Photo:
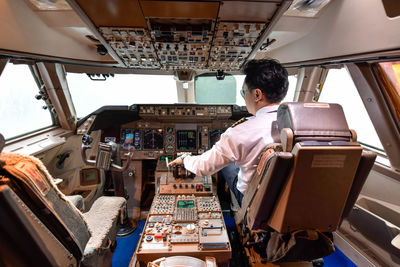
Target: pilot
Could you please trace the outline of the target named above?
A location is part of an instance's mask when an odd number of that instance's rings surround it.
[[[219,171],[240,204],[259,162],[259,158],[264,148],[269,144],[274,143],[274,131],[277,131],[276,118],[277,120],[277,110],[280,102],[285,97],[288,87],[288,75],[286,70],[277,61],[268,59],[263,59],[259,60],[252,60],[247,63],[244,68],[244,74],[246,75],[242,89],[241,94],[245,101],[248,112],[255,116],[244,118],[235,123],[222,134],[220,139],[211,149],[200,155],[196,156],[192,156],[185,154],[168,164],[172,166],[179,164],[184,164],[185,168],[199,176],[210,175]]]

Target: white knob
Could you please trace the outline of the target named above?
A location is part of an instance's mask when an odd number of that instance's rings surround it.
[[[193,224],[188,224],[186,227],[187,233],[191,234],[194,233],[195,229],[195,225]]]

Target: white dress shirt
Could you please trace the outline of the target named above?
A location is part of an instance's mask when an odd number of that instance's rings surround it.
[[[273,105],[264,107],[258,110],[255,116],[248,117],[245,121],[229,128],[222,134],[220,139],[212,148],[201,155],[195,156],[187,156],[184,160],[184,164],[186,169],[200,176],[210,175],[215,173],[231,163],[235,163],[240,169],[238,175],[237,188],[242,194],[246,191],[256,169],[260,159],[261,153],[266,146],[274,142],[272,135],[272,124],[277,118],[277,110],[279,105]]]

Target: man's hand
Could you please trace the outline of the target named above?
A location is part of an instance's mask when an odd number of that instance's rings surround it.
[[[177,158],[173,161],[168,164],[168,166],[172,167],[173,166],[178,165],[182,165],[183,163],[183,159],[180,157]]]

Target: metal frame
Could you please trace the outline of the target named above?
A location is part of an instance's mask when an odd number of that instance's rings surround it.
[[[5,67],[7,64],[9,60],[9,59],[0,58],[0,77],[2,73],[5,68]]]
[[[263,34],[259,37],[257,43],[253,46],[253,50],[250,53],[247,58],[244,62],[242,66],[249,60],[253,59],[258,51],[261,47],[279,20],[287,10],[290,6],[292,4],[293,0],[283,0],[278,9],[274,14],[267,26],[264,30]]]
[[[75,0],[66,0],[66,1],[82,20],[88,27],[89,29],[101,43],[108,51],[109,54],[122,66],[127,67],[120,57],[118,56],[114,50],[106,41],[100,33],[97,28],[94,24],[86,14]]]
[[[294,99],[294,101],[303,102],[310,102],[314,101],[319,94],[317,85],[321,83],[327,71],[326,69],[319,67],[307,67],[299,69]]]
[[[77,118],[76,113],[71,96],[69,92],[68,86],[65,75],[65,70],[62,64],[54,63],[47,63],[39,62],[37,66],[46,91],[52,103],[54,108],[60,124],[62,128],[70,130],[75,130],[76,126]]]
[[[397,120],[393,117],[384,95],[381,90],[379,82],[376,78],[374,73],[369,63],[358,63],[354,64],[348,64],[346,65],[351,76],[374,126],[378,135],[382,141],[383,146],[391,164],[394,169],[400,170],[400,133]]]

